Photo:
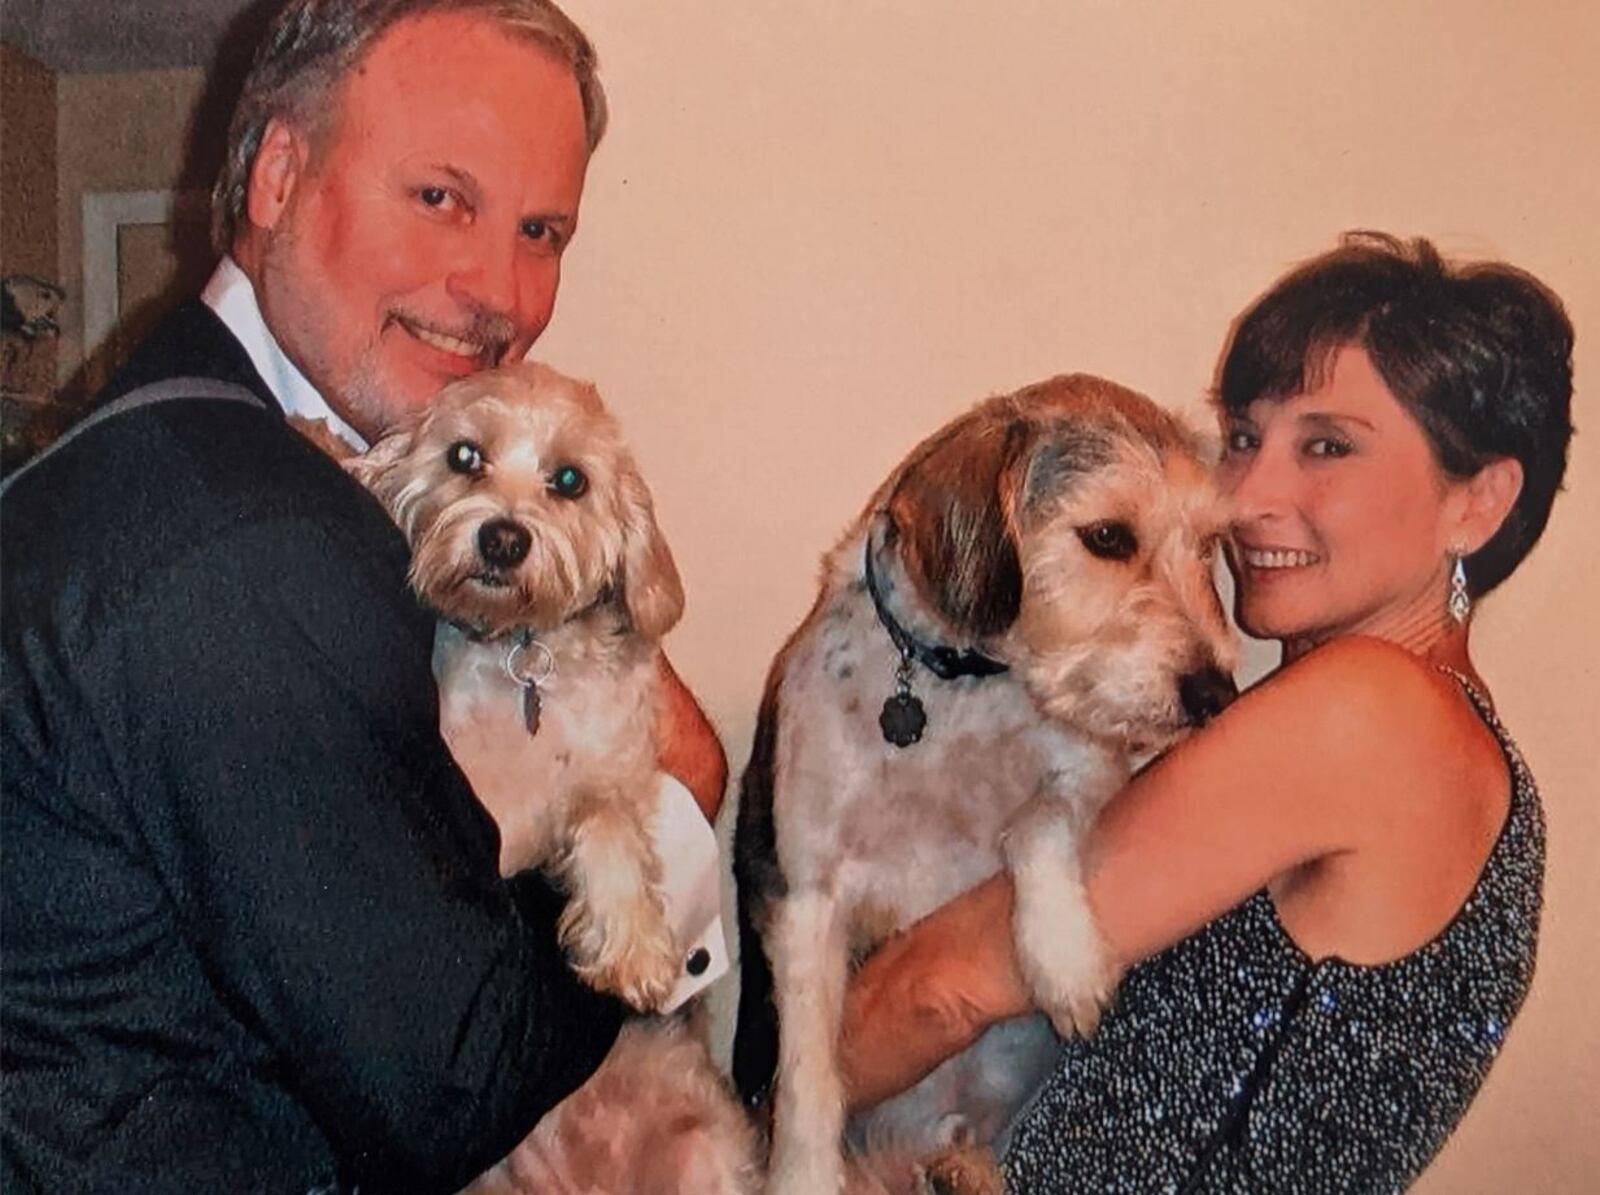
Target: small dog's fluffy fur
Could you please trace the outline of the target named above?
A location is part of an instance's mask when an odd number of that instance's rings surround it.
[[[774,663],[741,796],[735,862],[740,901],[742,994],[733,1073],[748,1101],[760,1101],[775,1070],[770,1186],[775,1195],[830,1195],[841,1190],[999,1190],[987,1150],[1046,1072],[1054,1055],[1052,1034],[1090,1033],[1118,977],[1083,894],[1076,846],[1103,802],[1127,780],[1133,760],[1159,749],[1231,698],[1234,645],[1213,586],[1211,548],[1220,526],[1213,488],[1193,436],[1148,399],[1100,379],[1073,374],[984,402],[922,443],[896,468],[825,563],[819,601]],[[1001,1025],[904,1094],[850,1120],[847,1137],[866,1162],[845,1164],[846,1099],[835,1057],[850,967],[881,942],[1005,866],[1016,883],[1015,944],[1041,1016]],[[865,586],[868,553],[890,615],[923,644],[975,649],[1010,667],[1001,675],[940,680],[919,664],[910,681],[928,716],[923,740],[901,749],[887,742],[877,720],[901,660]],[[891,1158],[923,1160],[920,1174],[886,1164]]]
[[[650,1012],[670,994],[684,961],[665,916],[651,827],[657,790],[655,741],[661,637],[682,614],[682,588],[645,484],[594,388],[540,365],[522,364],[481,373],[448,386],[415,418],[345,465],[386,507],[412,546],[412,586],[441,617],[432,664],[440,687],[442,733],[475,792],[502,830],[502,874],[536,866],[548,870],[570,895],[559,929],[569,960],[585,981]],[[484,1192],[704,1192],[739,1195],[752,1189],[753,1143],[747,1123],[712,1065],[703,1041],[677,1019],[632,1023],[591,1081],[546,1117],[514,1153],[473,1186]],[[529,684],[537,698],[536,722],[529,707]]]
[[[418,421],[386,437],[346,467],[382,501],[413,547],[411,582],[424,603],[442,616],[433,659],[441,696],[441,727],[454,756],[502,830],[504,875],[535,865],[550,870],[571,896],[561,927],[562,942],[583,979],[649,1012],[669,994],[683,961],[666,924],[650,827],[653,812],[659,639],[682,614],[683,593],[670,552],[656,524],[649,492],[595,390],[535,364],[474,375],[443,390]],[[525,682],[535,682],[539,708],[537,733],[530,733],[525,716]]]

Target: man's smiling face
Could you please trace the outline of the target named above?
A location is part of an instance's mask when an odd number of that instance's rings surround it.
[[[311,130],[277,120],[268,125],[250,177],[246,229],[235,251],[251,276],[268,326],[284,350],[340,415],[371,440],[457,377],[525,353],[546,326],[555,305],[562,251],[575,230],[588,155],[583,108],[575,76],[556,56],[479,15],[446,13],[405,19],[383,35],[330,97],[334,108]]]

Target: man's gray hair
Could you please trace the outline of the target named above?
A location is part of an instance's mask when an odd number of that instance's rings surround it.
[[[598,146],[607,125],[607,102],[598,78],[596,53],[584,32],[551,0],[291,0],[270,25],[249,72],[230,125],[226,158],[212,193],[212,239],[218,253],[230,252],[244,215],[250,172],[268,125],[275,118],[292,122],[308,133],[320,134],[337,108],[336,91],[345,78],[384,33],[403,19],[437,13],[478,14],[501,25],[508,33],[538,44],[572,69],[582,100],[588,149]]]

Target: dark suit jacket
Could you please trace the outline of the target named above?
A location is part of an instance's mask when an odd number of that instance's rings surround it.
[[[211,400],[165,402],[111,418],[40,462],[4,496],[0,694],[0,895],[3,899],[3,1188],[7,1191],[302,1191],[332,1184],[372,1190],[452,1190],[503,1153],[596,1065],[616,1033],[620,1009],[574,981],[554,939],[558,901],[538,879],[499,880],[496,832],[441,743],[429,657],[433,622],[407,592],[405,542],[365,492],[288,427],[242,349],[209,308],[191,302],[161,326],[108,391],[113,395],[155,378],[202,375],[246,385],[271,406]]]

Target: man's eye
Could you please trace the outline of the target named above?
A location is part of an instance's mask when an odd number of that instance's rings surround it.
[[[469,476],[477,476],[483,472],[484,462],[481,449],[471,441],[462,440],[451,444],[446,453],[447,465],[452,472]]]
[[[1103,559],[1122,561],[1130,560],[1138,550],[1138,542],[1135,533],[1126,523],[1110,520],[1087,525],[1076,530],[1080,540],[1091,554]]]
[[[452,210],[460,206],[456,196],[449,188],[438,186],[423,186],[416,193],[417,197],[422,204],[429,208],[443,211]]]
[[[588,489],[588,479],[580,469],[570,464],[556,470],[550,477],[549,486],[559,497],[573,499],[580,497]]]
[[[565,232],[558,226],[546,220],[534,218],[529,218],[521,222],[520,229],[521,236],[527,241],[547,252],[561,250],[565,245],[567,238]]]

